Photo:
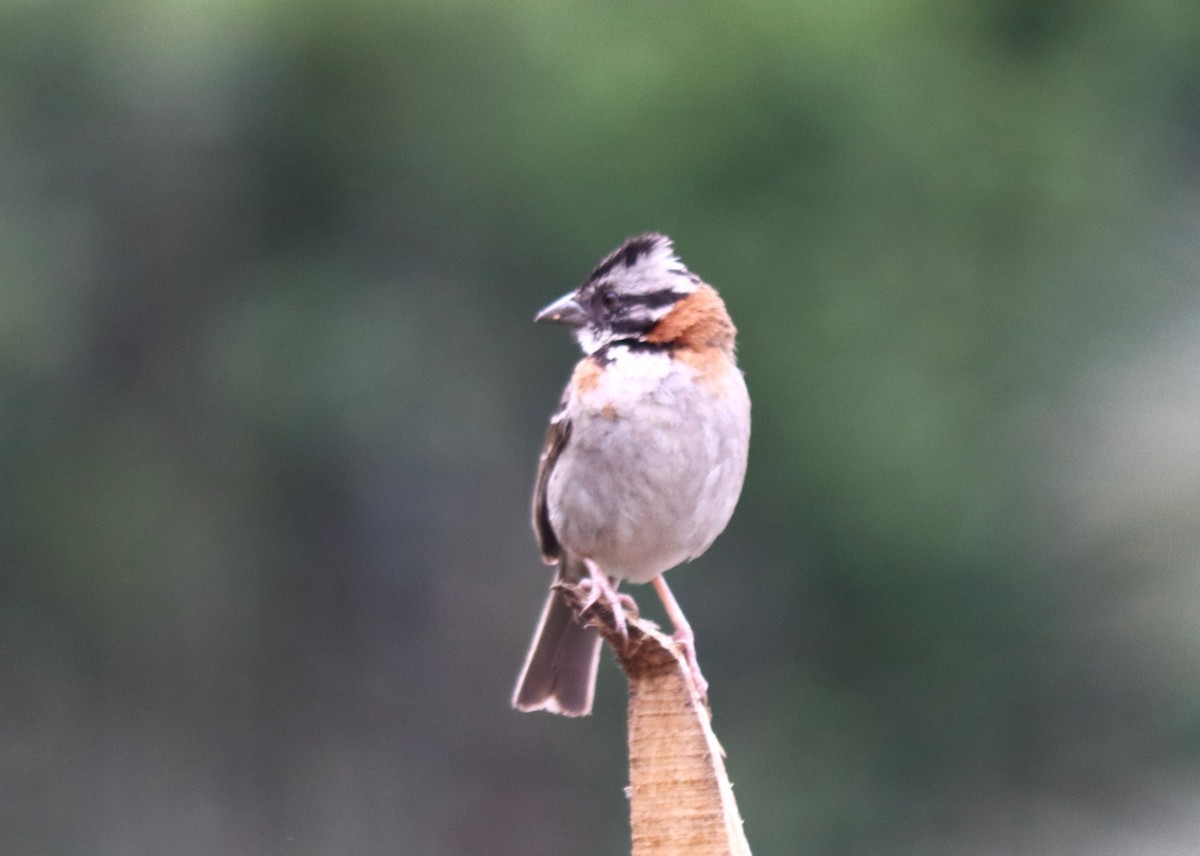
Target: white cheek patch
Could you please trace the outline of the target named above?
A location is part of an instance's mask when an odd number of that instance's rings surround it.
[[[591,325],[578,328],[575,332],[575,336],[582,349],[585,354],[589,355],[593,354],[601,348],[608,341],[609,335],[606,331],[594,329]]]

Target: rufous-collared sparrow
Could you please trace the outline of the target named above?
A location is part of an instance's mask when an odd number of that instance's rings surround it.
[[[578,289],[544,308],[534,320],[569,325],[586,355],[576,366],[551,422],[539,463],[533,501],[533,525],[545,563],[558,566],[555,582],[591,585],[617,602],[610,579],[654,583],[687,655],[701,695],[706,691],[695,662],[691,633],[661,574],[703,553],[727,525],[739,497],[746,469],[750,429],[750,400],[735,357],[735,328],[718,293],[683,265],[666,235],[647,234],[629,239],[604,259]],[[579,716],[591,711],[601,639],[596,629],[578,624],[560,589],[552,588],[514,693],[514,707]]]

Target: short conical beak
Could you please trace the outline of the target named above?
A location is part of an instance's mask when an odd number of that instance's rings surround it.
[[[581,327],[588,321],[584,310],[576,300],[574,293],[570,293],[553,302],[538,312],[534,319],[535,323],[554,323],[567,325],[573,327]]]

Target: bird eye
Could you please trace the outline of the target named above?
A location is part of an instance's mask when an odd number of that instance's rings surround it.
[[[612,310],[616,308],[620,301],[618,293],[613,290],[606,290],[601,296],[600,300],[603,307],[607,310]]]

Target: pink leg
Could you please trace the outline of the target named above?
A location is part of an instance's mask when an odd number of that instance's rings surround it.
[[[618,634],[624,639],[628,640],[628,632],[624,606],[622,601],[623,596],[619,594],[610,579],[596,563],[588,558],[584,562],[589,574],[588,584],[591,590],[582,607],[581,611],[585,610],[602,599],[610,607]]]
[[[700,698],[706,698],[708,685],[699,668],[696,655],[694,634],[691,627],[674,596],[667,584],[663,575],[659,575],[652,582],[674,627],[674,640],[679,646],[689,667],[695,688]]]

